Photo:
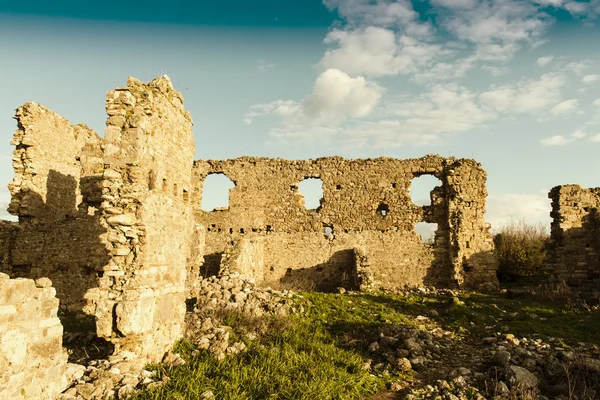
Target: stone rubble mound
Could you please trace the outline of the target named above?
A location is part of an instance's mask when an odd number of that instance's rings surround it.
[[[372,366],[368,363],[364,367],[378,373],[410,374],[415,371],[422,382],[433,382],[419,387],[409,387],[410,382],[402,379],[392,383],[391,391],[404,391],[406,399],[441,399],[456,400],[479,399],[507,400],[514,399],[569,399],[569,393],[586,393],[578,398],[591,400],[600,397],[600,349],[597,345],[581,343],[569,349],[558,338],[551,338],[546,341],[539,338],[518,338],[513,334],[497,333],[481,339],[479,343],[468,343],[452,333],[439,328],[420,329],[397,325],[379,333],[379,340],[369,344],[368,351],[378,362]],[[428,317],[418,316],[416,321],[425,322]]]
[[[298,312],[302,314],[304,310],[302,305],[297,308],[294,299],[302,297],[289,290],[280,291],[269,288],[260,288],[255,285],[253,278],[248,278],[237,272],[225,272],[218,276],[212,276],[202,280],[192,294],[196,299],[195,312],[204,312],[217,309],[232,310],[239,310],[249,315],[258,317],[266,314],[285,315]]]
[[[221,361],[228,355],[237,354],[246,350],[246,345],[240,341],[230,343],[231,327],[221,324],[215,315],[220,311],[239,311],[253,317],[260,317],[266,315],[276,315],[283,316],[304,311],[304,307],[294,300],[302,297],[287,290],[281,291],[258,288],[251,279],[245,278],[237,272],[233,272],[207,278],[199,282],[197,290],[192,294],[197,297],[194,309],[186,315],[186,338],[194,343],[199,348],[192,353],[193,357],[201,350],[208,350],[212,356]],[[165,375],[159,380],[155,371],[144,370],[143,366],[133,353],[122,352],[118,355],[99,360],[91,360],[87,367],[76,364],[69,364],[68,375],[73,384],[59,396],[58,400],[88,400],[123,399],[142,389],[156,389],[166,384],[169,379]],[[176,367],[186,363],[182,357],[169,351],[163,358],[163,364],[169,367]],[[247,340],[256,339],[248,334]]]
[[[124,399],[133,394],[138,390],[145,388],[151,389],[160,387],[168,383],[168,377],[164,376],[159,380],[155,371],[150,371],[143,369],[143,363],[132,353],[124,352],[115,356],[111,356],[107,359],[91,360],[87,366],[76,364],[68,364],[67,374],[72,383],[70,387],[60,395],[57,400],[89,400]],[[169,352],[164,356],[163,363],[168,366],[176,366],[186,363],[180,356]]]
[[[220,324],[217,316],[219,312],[225,312],[238,311],[250,317],[261,317],[267,315],[285,316],[291,314],[304,313],[304,306],[297,303],[297,299],[303,297],[288,290],[279,291],[268,288],[260,288],[255,285],[253,279],[247,278],[236,272],[226,272],[218,276],[213,276],[202,280],[194,294],[196,298],[194,310],[186,315],[186,330],[185,337],[197,346],[199,350],[209,350],[212,356],[220,360],[224,359],[227,354],[237,354],[246,350],[245,343],[237,341],[230,345],[231,327]],[[254,334],[248,334],[245,339],[252,340],[256,338]]]

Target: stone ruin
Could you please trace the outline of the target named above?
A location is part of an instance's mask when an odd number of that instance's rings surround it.
[[[74,125],[37,103],[26,103],[15,112],[18,128],[11,143],[15,146],[9,212],[19,218],[18,222],[0,221],[0,392],[31,399],[50,398],[64,389],[61,376],[67,362],[61,339],[63,329],[57,317],[59,300],[62,311],[94,315],[97,335],[113,344],[115,354],[129,354],[147,362],[157,362],[183,334],[186,300],[198,294],[200,271],[235,271],[254,278],[258,285],[302,289],[333,290],[341,286],[352,289],[395,288],[406,286],[469,287],[497,284],[490,227],[485,223],[486,173],[474,160],[431,156],[407,160],[384,158],[354,160],[332,157],[300,161],[246,157],[230,160],[194,160],[193,121],[183,106],[183,99],[165,75],[147,84],[130,77],[126,87],[107,92],[106,109],[108,116],[104,138],[85,125]],[[226,174],[234,183],[228,209],[206,212],[201,209],[204,178],[213,173]],[[422,175],[434,175],[442,183],[431,192],[431,206],[413,205],[409,195],[411,180]],[[297,185],[307,178],[321,178],[324,187],[320,208],[307,210]],[[413,228],[421,220],[438,225],[432,244],[425,244]],[[36,392],[31,385],[46,389],[45,393]]]
[[[552,204],[551,242],[549,248],[550,263],[549,267],[553,280],[565,282],[571,286],[577,286],[584,290],[590,289],[598,291],[600,282],[600,188],[585,189],[577,185],[555,186],[549,193]]]

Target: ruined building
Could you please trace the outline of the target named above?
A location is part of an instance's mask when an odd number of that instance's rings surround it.
[[[565,185],[554,187],[548,195],[552,202],[551,244],[549,253],[552,278],[557,281],[562,281],[572,286],[578,286],[585,290],[591,288],[597,291],[600,280],[600,188],[585,189],[577,185]]]
[[[97,334],[114,344],[116,352],[134,354],[147,361],[157,361],[182,335],[186,298],[192,297],[200,272],[234,269],[254,277],[259,284],[304,289],[330,290],[341,286],[350,288],[420,286],[463,287],[497,283],[489,226],[484,222],[486,172],[473,160],[427,156],[419,159],[401,160],[386,158],[351,160],[335,157],[301,161],[244,157],[228,161],[195,160],[192,120],[166,75],[147,84],[130,77],[126,87],[109,92],[106,99],[107,122],[103,139],[85,125],[72,125],[59,115],[33,102],[19,107],[15,117],[19,126],[14,136],[14,178],[9,187],[12,197],[8,211],[19,218],[19,222],[0,222],[0,271],[8,275],[0,275],[0,338],[9,345],[0,346],[0,366],[12,365],[0,372],[0,387],[19,387],[5,371],[25,382],[32,376],[14,371],[34,367],[15,364],[9,353],[19,351],[32,354],[43,342],[48,354],[41,354],[34,370],[49,362],[58,367],[64,362],[54,289],[64,311],[89,313],[95,317]],[[234,182],[228,209],[205,212],[201,208],[204,178],[222,172]],[[412,179],[429,173],[442,181],[431,193],[431,206],[414,205],[408,195]],[[307,209],[297,187],[301,181],[318,177],[324,184],[320,208]],[[413,228],[420,221],[436,223],[438,227],[432,244],[424,244]],[[16,295],[14,287],[26,288],[27,296]]]

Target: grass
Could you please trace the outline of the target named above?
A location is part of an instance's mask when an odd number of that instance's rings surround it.
[[[465,305],[452,305],[449,297],[387,294],[363,294],[347,295],[316,293],[305,293],[303,302],[311,304],[305,316],[251,318],[235,313],[221,313],[218,318],[233,328],[232,337],[245,342],[248,347],[246,352],[217,361],[206,351],[201,351],[194,357],[190,356],[195,347],[188,341],[181,341],[175,349],[187,362],[184,366],[169,368],[159,365],[151,366],[160,376],[167,375],[170,379],[164,387],[153,391],[147,390],[136,395],[132,399],[200,399],[203,392],[211,391],[217,399],[365,399],[383,389],[393,380],[405,379],[409,376],[394,376],[384,371],[365,370],[362,366],[372,355],[367,352],[368,343],[377,340],[379,331],[392,324],[416,325],[420,323],[413,318],[419,315],[427,315],[439,325],[462,335],[480,337],[490,334],[488,327],[493,327],[492,331],[503,330],[521,336],[560,337],[566,345],[582,341],[600,344],[600,331],[592,328],[600,325],[600,311],[569,308],[558,302],[508,298],[500,294],[463,293],[459,296]],[[260,332],[259,339],[252,341],[244,339],[249,332]]]
[[[543,268],[546,261],[546,251],[545,247],[549,236],[543,224],[532,225],[523,220],[513,220],[501,226],[494,236],[495,253],[498,260],[498,274],[500,279],[504,281],[510,281],[525,277],[545,274]]]

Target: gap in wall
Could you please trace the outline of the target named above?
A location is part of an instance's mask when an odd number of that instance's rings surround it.
[[[205,179],[203,185],[201,209],[208,212],[219,210],[229,209],[229,190],[236,186],[224,173],[214,173],[208,175]]]
[[[323,198],[323,181],[319,178],[306,178],[298,184],[298,192],[304,197],[305,207],[306,209],[313,210],[319,209],[321,205],[321,201]]]
[[[433,189],[438,186],[442,187],[442,183],[439,179],[432,175],[427,174],[416,177],[411,181],[410,194],[411,200],[415,205],[420,206],[427,206],[431,205],[431,199],[430,195]]]
[[[436,223],[420,222],[416,224],[414,231],[420,235],[421,239],[424,244],[433,244],[436,232],[438,228],[438,224]]]

